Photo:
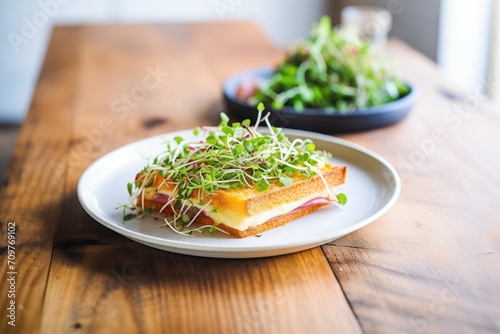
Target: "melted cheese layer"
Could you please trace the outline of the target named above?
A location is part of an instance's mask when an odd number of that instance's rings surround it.
[[[205,214],[213,220],[216,225],[222,223],[227,226],[238,230],[243,231],[251,227],[260,225],[275,217],[286,214],[303,205],[313,199],[326,196],[325,192],[320,192],[293,202],[287,203],[253,216],[247,216],[243,215],[239,212],[232,211],[231,208],[223,208],[210,205],[203,206],[195,205],[198,209],[203,209]],[[145,195],[147,199],[152,199],[155,192],[151,187],[152,191],[146,190]],[[169,196],[173,195],[169,192],[161,190],[157,192]]]
[[[288,203],[282,205],[253,216],[245,216],[230,210],[224,210],[218,207],[216,213],[210,213],[210,210],[215,208],[209,206],[206,214],[218,224],[221,223],[229,227],[242,231],[254,226],[260,225],[275,217],[286,214],[301,206],[311,200],[323,195],[325,194],[315,194],[309,197],[306,197],[300,200]]]

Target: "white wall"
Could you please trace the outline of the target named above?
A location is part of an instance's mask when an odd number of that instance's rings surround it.
[[[441,12],[440,19],[441,23],[439,39],[438,56],[438,63],[443,70],[444,74],[456,85],[467,92],[472,92],[481,85],[485,93],[486,86],[481,83],[489,77],[489,70],[488,66],[490,51],[492,5],[494,0],[479,0],[475,1],[465,0],[441,0]]]
[[[0,122],[21,122],[28,109],[50,35],[52,24],[88,24],[106,22],[160,22],[241,20],[254,20],[277,46],[285,46],[307,35],[312,25],[325,13],[330,13],[331,0],[183,0],[10,0],[0,0]]]
[[[489,85],[488,96],[495,102],[497,106],[500,106],[500,90],[497,88],[500,84],[500,21],[500,4],[498,1],[494,1],[493,6],[492,26],[491,43],[490,55],[489,64],[489,70],[491,75],[489,79]]]
[[[392,37],[400,39],[404,41],[428,57],[435,61],[436,60],[438,40],[440,4],[440,0],[335,0],[334,20],[339,23],[342,9],[347,6],[376,6],[384,9],[390,12],[392,17],[392,28],[389,34]]]

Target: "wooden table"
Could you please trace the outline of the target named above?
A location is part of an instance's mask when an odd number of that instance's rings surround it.
[[[397,168],[402,178],[402,194],[393,209],[368,226],[324,246],[286,256],[241,260],[212,259],[179,255],[143,246],[111,231],[94,221],[81,207],[75,194],[80,175],[91,162],[113,149],[142,138],[204,124],[215,124],[222,109],[221,86],[224,79],[239,70],[276,63],[282,55],[252,23],[220,23],[214,24],[143,26],[80,26],[55,28],[27,119],[23,125],[0,201],[2,271],[0,333],[157,333],[500,333],[500,116],[481,96],[463,94],[443,78],[433,63],[399,41],[390,43],[390,53],[400,66],[403,77],[420,87],[420,99],[407,118],[398,124],[378,130],[341,136],[381,154]],[[7,268],[9,231],[15,224],[15,267]],[[15,301],[15,327],[10,326],[8,316],[11,301]],[[15,296],[7,296],[14,287]]]

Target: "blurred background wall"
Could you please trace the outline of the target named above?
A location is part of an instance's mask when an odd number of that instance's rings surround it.
[[[443,70],[458,86],[466,91],[473,89],[480,78],[487,79],[497,63],[492,57],[499,43],[492,43],[496,38],[491,29],[496,21],[492,19],[496,0],[270,0],[187,0],[181,1],[161,0],[1,0],[0,8],[0,123],[20,123],[28,109],[50,35],[53,24],[72,25],[76,24],[146,22],[152,23],[239,20],[251,20],[257,23],[277,47],[284,47],[307,35],[312,25],[324,14],[332,15],[333,22],[339,24],[341,9],[348,5],[375,5],[389,10],[393,16],[393,28],[390,35],[403,40],[439,64]]]
[[[339,0],[333,1],[334,7],[332,17],[336,22],[340,22],[341,10],[345,7],[351,5],[377,6],[390,12],[392,16],[392,27],[389,36],[403,40],[433,60],[437,60],[438,39],[440,11],[441,4],[444,0]]]

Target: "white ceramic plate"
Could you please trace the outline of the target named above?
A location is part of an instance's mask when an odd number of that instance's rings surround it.
[[[347,182],[339,188],[348,196],[348,202],[344,209],[332,205],[277,228],[265,232],[259,237],[254,236],[240,239],[217,232],[213,234],[207,232],[189,237],[177,234],[166,227],[158,227],[162,222],[151,217],[122,221],[122,209],[117,209],[118,205],[128,203],[127,183],[133,181],[135,176],[146,164],[146,158],[153,158],[163,151],[165,139],[178,135],[186,137],[192,134],[192,130],[187,130],[149,138],[132,143],[112,151],[94,162],[82,175],[78,184],[78,197],[84,209],[97,221],[107,227],[137,242],[156,248],[177,253],[206,257],[229,258],[247,258],[271,256],[291,253],[322,245],[356,230],[374,221],[382,215],[395,203],[400,191],[400,180],[394,168],[380,156],[358,145],[331,136],[297,130],[284,130],[285,134],[290,138],[311,138],[315,143],[317,148],[326,150],[332,153],[334,163],[348,166]]]

